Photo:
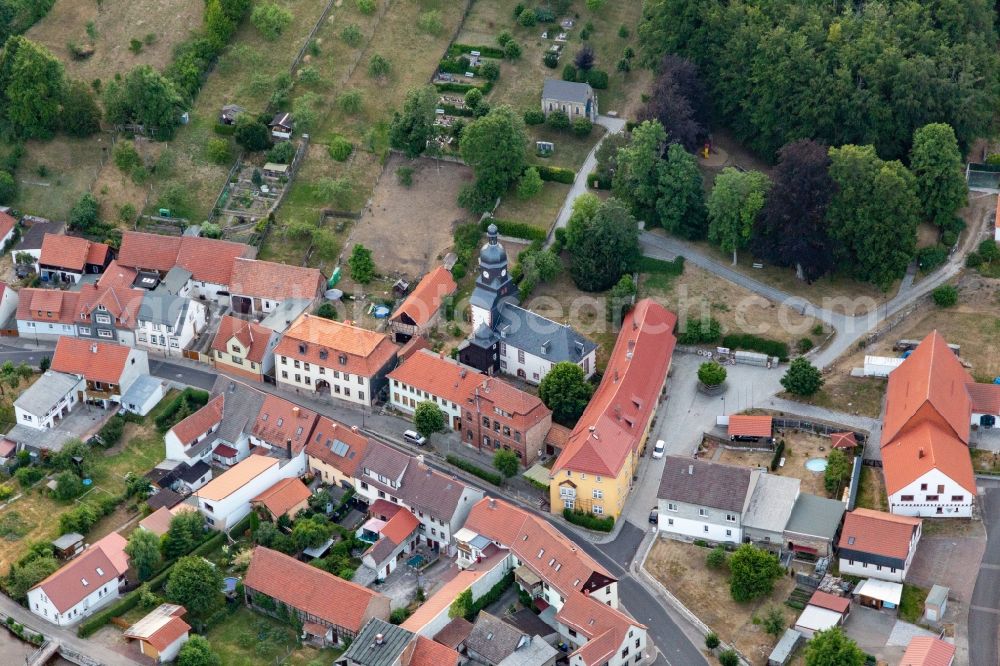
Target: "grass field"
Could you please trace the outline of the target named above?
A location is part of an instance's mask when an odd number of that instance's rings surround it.
[[[884,479],[881,470],[873,467],[863,466],[859,483],[856,506],[862,508],[885,511],[889,509],[884,483]]]
[[[528,126],[529,140],[529,163],[533,164],[573,169],[577,171],[581,168],[589,152],[605,133],[605,129],[599,125],[595,125],[589,136],[581,138],[568,131],[558,131],[544,125]],[[554,152],[549,157],[540,157],[536,154],[535,141],[548,141],[555,144]]]
[[[776,436],[787,444],[782,454],[785,459],[785,465],[773,472],[777,475],[800,479],[800,491],[823,497],[827,495],[824,484],[823,473],[810,471],[805,466],[806,461],[813,458],[826,458],[830,449],[830,438],[803,432],[788,431]],[[710,458],[720,462],[758,469],[770,466],[773,454],[769,452],[758,452],[724,449],[720,456]]]
[[[128,424],[120,444],[105,451],[98,451],[94,459],[93,488],[82,497],[69,502],[57,501],[49,495],[44,479],[22,493],[20,498],[12,501],[0,513],[5,521],[11,521],[13,513],[26,529],[20,530],[20,538],[0,539],[0,571],[5,571],[8,565],[18,559],[33,541],[55,539],[59,534],[59,517],[80,502],[87,502],[88,497],[95,497],[99,494],[119,494],[125,489],[124,479],[127,473],[143,474],[163,458],[163,439],[152,424],[160,409],[167,405],[176,393],[172,392],[149,414],[143,424]],[[116,511],[95,525],[89,538],[98,538],[117,529],[137,512],[129,510],[131,502],[127,501]],[[16,481],[7,481],[15,491],[21,491]]]
[[[547,232],[555,222],[572,186],[565,184],[547,181],[538,195],[526,200],[520,199],[514,191],[509,192],[502,198],[501,203],[494,216],[499,219],[528,223]]]
[[[211,644],[214,652],[220,656],[222,666],[251,666],[256,664],[271,663],[283,659],[283,663],[295,666],[305,666],[312,663],[331,663],[340,655],[340,650],[328,649],[321,650],[311,647],[299,646],[294,629],[271,618],[241,607],[223,622],[210,629],[206,636]]]
[[[60,135],[49,141],[30,141],[25,144],[26,153],[14,175],[20,188],[16,206],[25,212],[54,219],[65,220],[70,210],[80,197],[89,191],[92,183],[101,168],[102,157],[106,154],[110,157],[111,145],[108,135],[101,134],[84,139],[72,138]]]

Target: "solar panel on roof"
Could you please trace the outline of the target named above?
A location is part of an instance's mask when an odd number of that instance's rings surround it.
[[[349,449],[349,446],[345,443],[339,440],[334,440],[331,449],[334,454],[341,457],[345,456]]]

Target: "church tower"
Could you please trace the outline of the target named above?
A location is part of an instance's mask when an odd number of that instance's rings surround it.
[[[473,332],[478,332],[482,325],[487,329],[493,329],[497,323],[499,311],[503,303],[516,296],[515,286],[508,272],[508,259],[505,249],[498,243],[498,228],[492,223],[487,230],[488,241],[481,249],[479,256],[479,271],[470,301],[473,327]]]

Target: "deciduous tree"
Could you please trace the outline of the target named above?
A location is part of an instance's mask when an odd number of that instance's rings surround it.
[[[656,217],[665,230],[682,238],[697,239],[705,236],[707,229],[707,211],[705,203],[704,184],[701,172],[693,155],[689,153],[679,144],[673,143],[668,147],[665,159],[661,161],[657,169],[657,197],[655,205]]]
[[[446,424],[445,419],[445,415],[435,402],[428,401],[421,401],[416,407],[414,413],[414,426],[420,435],[428,438],[433,434],[442,431]]]
[[[618,282],[625,273],[633,269],[640,256],[638,223],[623,203],[613,197],[599,204],[593,215],[588,217],[574,216],[567,227],[567,248],[572,256],[571,275],[576,286],[586,291],[604,291]]]
[[[916,189],[924,217],[942,228],[948,227],[958,210],[966,204],[968,191],[963,169],[962,160],[954,130],[949,125],[942,123],[931,123],[916,130],[910,155],[910,168],[916,180]]]
[[[738,602],[745,602],[771,595],[774,583],[784,572],[776,556],[768,551],[749,544],[743,544],[729,557],[729,568],[731,573],[730,584],[731,597]]]
[[[121,81],[113,80],[105,87],[104,100],[105,108],[108,120],[115,124],[135,123],[145,127],[161,138],[170,138],[181,120],[182,99],[170,81],[148,65],[141,65],[128,72]]]
[[[176,666],[219,666],[221,663],[221,658],[212,651],[209,641],[204,637],[196,634],[191,636],[180,649],[177,657]]]
[[[96,102],[95,97],[90,87],[82,81],[74,80],[68,84],[63,100],[62,112],[60,118],[61,127],[63,131],[72,136],[82,137],[92,135],[100,130],[101,112]]]
[[[856,643],[844,634],[841,628],[835,627],[831,629],[816,632],[807,644],[805,656],[805,666],[864,666],[866,659],[865,653],[858,647]]]
[[[786,373],[780,381],[782,386],[792,394],[802,396],[810,396],[816,393],[822,386],[824,382],[821,372],[805,357],[798,357],[792,361]]]
[[[203,558],[195,556],[187,556],[178,560],[171,570],[165,588],[166,597],[169,601],[183,606],[194,616],[203,618],[221,603],[222,595],[222,574],[218,568]]]
[[[785,145],[779,153],[779,161],[772,174],[774,184],[769,191],[763,208],[754,225],[750,246],[755,255],[778,266],[794,267],[799,278],[810,282],[832,271],[835,265],[835,244],[828,231],[827,211],[836,186],[829,173],[830,159],[826,146],[811,140],[801,140]]]
[[[708,92],[695,64],[686,58],[671,54],[662,59],[649,101],[643,111],[643,116],[658,120],[666,131],[670,142],[679,143],[688,151],[693,152],[701,146],[708,134],[709,120]]]
[[[586,380],[583,370],[575,363],[564,361],[555,364],[543,378],[539,386],[539,396],[545,404],[553,413],[553,420],[568,427],[572,427],[583,412],[589,402],[593,388]]]
[[[389,134],[392,147],[403,151],[407,157],[414,158],[423,153],[429,139],[433,136],[438,94],[431,85],[408,90],[401,112],[394,113]]]
[[[712,387],[720,385],[725,382],[727,375],[726,369],[716,361],[702,363],[699,367],[697,374],[699,381],[706,386]]]
[[[495,468],[506,478],[510,478],[514,476],[518,473],[520,462],[518,457],[513,450],[499,449],[494,453],[493,463]]]
[[[770,182],[765,174],[755,171],[740,171],[732,167],[726,167],[717,177],[708,198],[707,207],[709,221],[708,234],[710,240],[718,244],[723,251],[732,253],[733,265],[737,263],[737,251],[746,246],[749,240],[755,219],[763,206]]]
[[[501,105],[494,108],[486,115],[471,122],[463,131],[460,143],[460,148],[463,159],[474,171],[476,179],[473,189],[459,202],[478,211],[490,209],[495,199],[506,191],[518,180],[525,168],[527,136],[522,118],[508,106]]]
[[[367,284],[371,282],[375,275],[375,265],[372,256],[371,250],[360,244],[355,244],[353,248],[348,262],[351,278],[357,282],[363,284]]]
[[[0,126],[4,126],[7,133],[18,138],[50,138],[59,126],[61,105],[66,91],[65,73],[62,63],[45,47],[22,36],[9,37],[0,50]]]
[[[161,562],[160,541],[156,534],[145,529],[134,529],[130,535],[124,550],[129,557],[130,566],[136,571],[140,580],[148,580],[158,568]]]
[[[267,2],[256,5],[251,14],[251,22],[266,39],[272,41],[277,40],[292,21],[293,17],[290,11],[272,2]]]
[[[646,120],[633,129],[628,145],[619,149],[616,158],[617,167],[612,182],[612,191],[618,199],[628,204],[633,214],[643,220],[650,221],[656,213],[656,206],[660,193],[660,158],[667,136],[661,124],[654,120]]]

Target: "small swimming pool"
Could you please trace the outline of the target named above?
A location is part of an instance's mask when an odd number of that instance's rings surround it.
[[[227,577],[223,579],[223,592],[226,594],[230,594],[234,592],[238,583],[240,579],[236,577]]]
[[[822,472],[826,470],[827,466],[827,460],[824,458],[811,458],[805,462],[805,467],[811,471],[816,472]]]
[[[425,563],[425,559],[422,555],[418,554],[410,558],[407,562],[408,565],[413,568],[419,568]]]

